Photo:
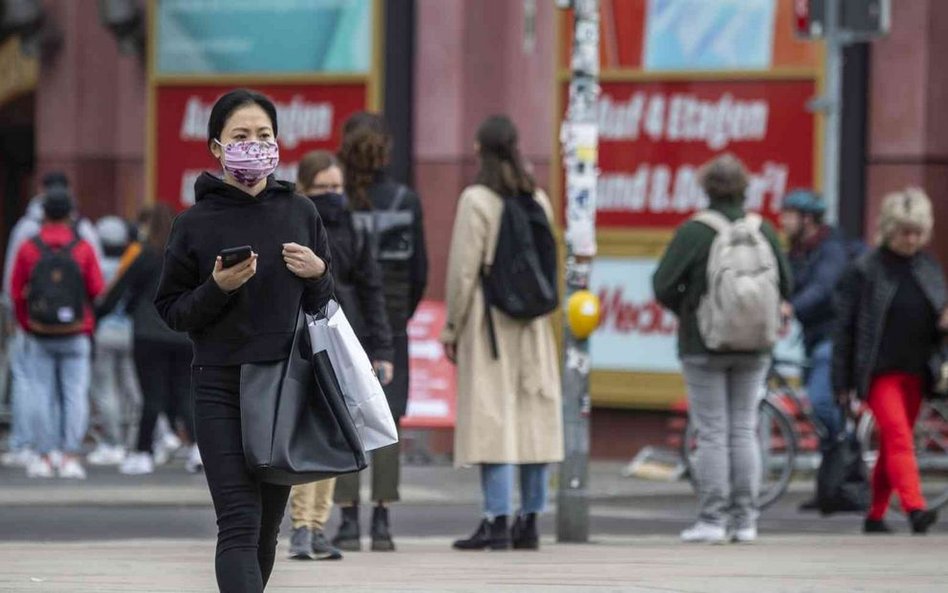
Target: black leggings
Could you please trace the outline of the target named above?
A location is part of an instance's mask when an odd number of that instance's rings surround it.
[[[240,367],[195,366],[193,370],[197,443],[204,462],[205,472],[217,516],[218,532],[216,567],[218,586],[221,593],[261,593],[268,581],[275,559],[277,538],[291,487],[258,482],[251,476],[245,464],[242,446],[239,399]]]
[[[190,345],[141,340],[136,340],[133,347],[134,359],[143,396],[143,407],[139,425],[137,451],[152,453],[154,430],[159,414],[165,412],[174,430],[177,417],[182,420],[188,437],[193,440],[194,431],[191,395],[190,367],[193,356]]]

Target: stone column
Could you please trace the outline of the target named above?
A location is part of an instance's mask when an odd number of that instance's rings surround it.
[[[144,194],[144,151],[146,96],[144,65],[139,57],[120,55],[116,41],[100,22],[97,4],[67,0],[53,0],[44,3],[48,17],[63,34],[63,43],[57,53],[43,57],[36,95],[36,132],[37,176],[57,168],[69,176],[82,214],[94,219],[106,214],[134,215]]]
[[[539,184],[548,188],[555,125],[553,109],[555,10],[552,0],[536,1],[535,45],[525,47],[525,4],[523,0],[417,0],[417,39],[415,63],[415,183],[424,203],[431,268],[428,297],[438,299],[444,298],[444,282],[448,248],[457,200],[461,190],[473,180],[477,166],[473,148],[475,131],[482,120],[492,114],[507,113],[519,127],[521,150],[532,165]]]
[[[948,53],[948,3],[938,0],[913,0],[912,2],[892,2],[892,31],[888,37],[873,44],[871,51],[869,113],[868,182],[866,236],[874,239],[880,203],[886,193],[912,185],[924,188],[933,200],[935,213],[935,231],[932,249],[943,263],[948,263],[948,108],[948,78],[945,73],[943,60]]]

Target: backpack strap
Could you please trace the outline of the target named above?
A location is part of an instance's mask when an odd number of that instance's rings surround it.
[[[389,212],[396,212],[400,210],[403,203],[407,194],[407,190],[404,185],[398,184],[396,192],[391,204],[389,208]]]
[[[714,210],[704,210],[694,215],[691,219],[710,228],[719,234],[723,234],[731,227],[732,223],[726,216],[721,213]]]
[[[763,222],[762,216],[756,213],[747,213],[744,218],[751,230],[758,231],[761,229]]]
[[[487,294],[486,284],[487,280],[487,272],[485,272],[485,267],[482,267],[481,275],[482,295],[484,300],[485,310],[485,317],[487,326],[489,342],[493,360],[499,360],[499,349],[497,339],[496,329],[490,303]]]
[[[32,238],[31,241],[40,251],[44,255],[52,253],[52,249],[42,240],[41,235],[38,234]]]

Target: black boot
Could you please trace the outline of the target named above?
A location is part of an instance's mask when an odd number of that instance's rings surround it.
[[[511,544],[510,537],[508,530],[506,516],[498,516],[493,521],[483,520],[473,535],[469,538],[455,541],[453,545],[454,549],[461,550],[483,550],[487,549],[496,550],[508,550]]]
[[[864,522],[863,532],[866,534],[892,534],[893,530],[881,519],[872,519],[866,518]]]
[[[938,520],[938,512],[931,510],[916,510],[909,513],[909,518],[913,534],[926,534],[931,526]]]
[[[538,516],[534,513],[523,515],[518,515],[511,529],[511,539],[513,549],[522,550],[539,550],[539,537],[536,522]]]
[[[349,551],[356,552],[361,551],[361,543],[360,539],[361,535],[359,521],[359,506],[342,507],[342,522],[336,535],[332,540],[332,544],[336,547],[344,551]]]
[[[377,506],[373,512],[372,524],[371,529],[372,545],[371,549],[374,551],[395,551],[395,546],[390,533],[388,513],[388,509],[382,506]]]

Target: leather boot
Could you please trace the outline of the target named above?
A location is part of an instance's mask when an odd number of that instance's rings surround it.
[[[395,551],[395,546],[390,533],[388,508],[381,506],[377,506],[373,512],[371,531],[372,543],[370,548],[374,551]]]
[[[341,550],[356,552],[361,551],[361,534],[359,522],[359,507],[356,506],[342,508],[342,522],[336,535],[332,540],[332,544]]]
[[[539,550],[539,538],[536,521],[538,516],[534,513],[523,515],[518,515],[511,529],[511,539],[513,549],[522,550]]]
[[[931,510],[916,510],[910,512],[909,517],[912,533],[918,535],[926,534],[930,528],[938,519],[938,512]]]
[[[458,540],[454,542],[453,547],[458,550],[508,550],[511,544],[507,524],[507,516],[498,516],[493,521],[483,520],[473,535],[466,539]]]

